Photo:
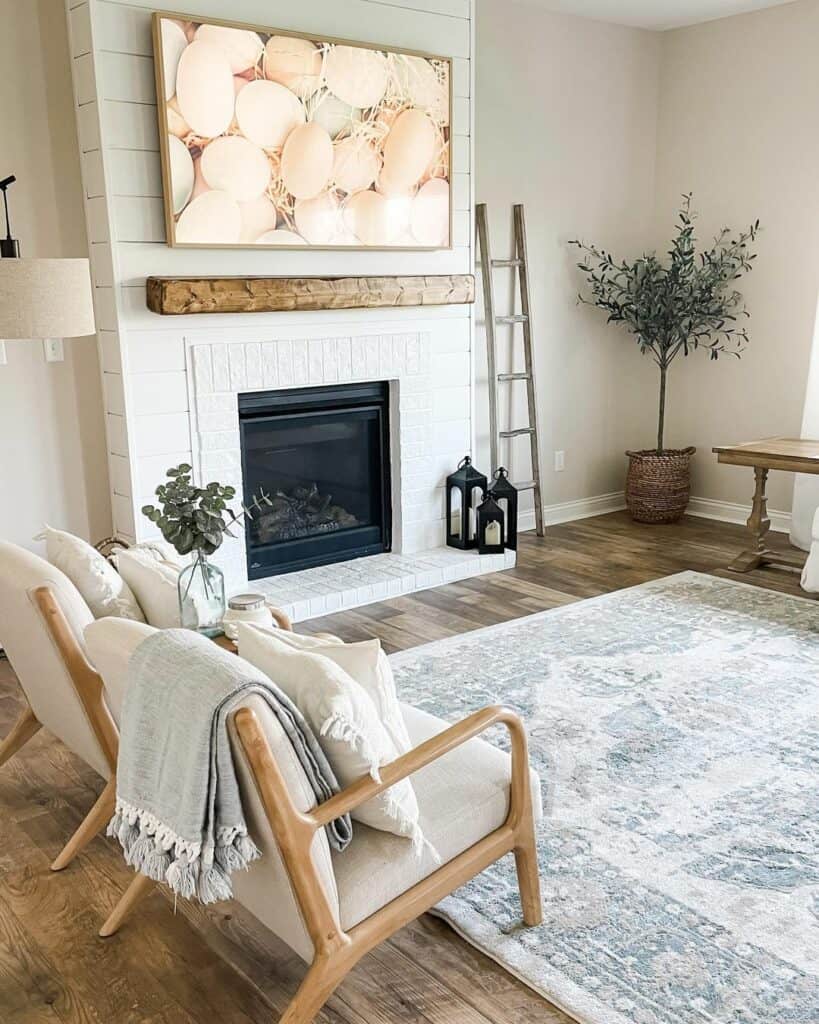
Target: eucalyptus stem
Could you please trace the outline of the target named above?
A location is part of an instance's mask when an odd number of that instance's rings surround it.
[[[156,492],[159,508],[149,504],[142,508],[143,514],[159,528],[165,540],[172,544],[179,555],[194,553],[201,572],[208,591],[204,560],[221,546],[225,535],[232,537],[231,527],[244,527],[245,521],[253,518],[253,513],[273,503],[263,490],[246,505],[241,504],[238,513],[230,506],[236,497],[236,489],[213,481],[204,487],[195,486],[192,481],[192,467],[184,463],[167,471],[168,482],[157,486]]]

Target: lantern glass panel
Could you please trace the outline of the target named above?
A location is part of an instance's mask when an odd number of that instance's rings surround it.
[[[462,514],[463,512],[461,491],[455,487],[450,487],[450,509],[449,532],[452,537],[458,538],[462,538]]]
[[[478,549],[480,554],[501,553],[505,550],[505,531],[504,514],[492,496],[488,494],[478,509]]]

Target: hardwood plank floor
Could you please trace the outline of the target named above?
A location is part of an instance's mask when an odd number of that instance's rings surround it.
[[[119,936],[103,942],[95,932],[129,881],[130,873],[110,840],[96,839],[67,871],[53,875],[48,866],[102,789],[101,781],[44,730],[0,772],[0,1021],[4,1024],[204,1024],[217,1019],[228,1024],[269,1024],[282,1012],[304,973],[304,964],[239,906],[227,903],[204,910],[181,901],[176,915],[164,895],[151,894]],[[377,636],[390,652],[689,569],[738,578],[722,568],[746,543],[743,528],[689,517],[669,527],[639,526],[621,512],[551,528],[543,541],[530,534],[522,535],[517,568],[316,620],[299,627],[305,632],[332,631],[348,641]],[[457,937],[444,923],[425,915],[368,956],[346,980],[317,1020],[322,1024],[567,1024],[568,1018]],[[20,709],[16,683],[8,662],[0,662],[0,737],[7,731]],[[745,582],[799,594],[797,574],[767,568],[741,576]],[[772,546],[788,550],[786,538],[771,534]]]

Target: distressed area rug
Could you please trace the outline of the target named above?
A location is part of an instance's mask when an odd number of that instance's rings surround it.
[[[391,658],[401,699],[454,721],[485,703],[505,702],[520,710],[528,723],[532,760],[544,784],[545,819],[537,837],[546,916],[542,927],[523,929],[512,857],[507,857],[441,903],[438,911],[460,934],[584,1024],[816,1024],[819,1020],[819,603],[692,573],[682,574],[401,653]],[[506,745],[498,731],[490,738]]]

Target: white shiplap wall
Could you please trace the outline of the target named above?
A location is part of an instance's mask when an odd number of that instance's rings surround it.
[[[224,342],[399,331],[408,324],[432,334],[434,350],[471,354],[460,377],[440,379],[448,400],[437,403],[435,430],[443,454],[458,458],[475,434],[472,421],[471,312],[468,306],[430,309],[163,318],[149,312],[145,305],[145,280],[148,275],[270,275],[274,276],[467,273],[471,271],[472,149],[472,61],[474,29],[471,0],[279,0],[177,0],[168,6],[182,14],[235,20],[313,34],[422,50],[453,58],[453,141],[454,249],[419,253],[204,250],[174,250],[165,245],[150,18],[156,0],[66,0],[75,97],[104,389],[115,531],[131,539],[147,536],[152,529],[138,512],[169,464],[191,456],[189,348],[206,337]]]

